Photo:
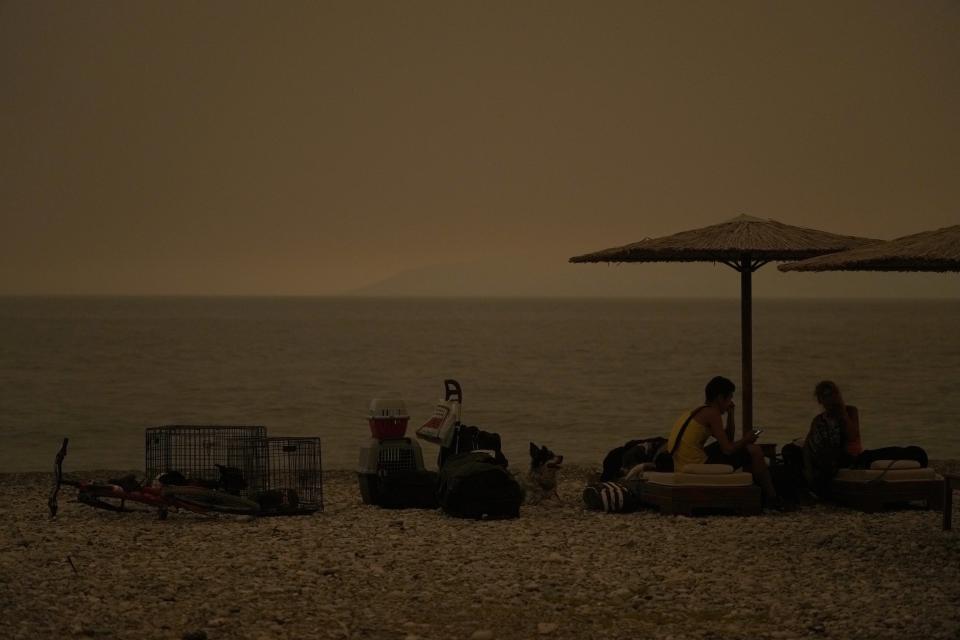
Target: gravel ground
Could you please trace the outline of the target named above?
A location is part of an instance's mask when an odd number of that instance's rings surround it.
[[[518,520],[485,522],[455,520],[434,511],[388,511],[360,504],[355,474],[344,471],[325,475],[326,512],[307,517],[254,519],[174,513],[164,522],[151,513],[115,515],[72,502],[69,489],[63,491],[58,519],[48,520],[45,504],[50,474],[0,474],[0,638],[50,638],[225,639],[308,638],[462,639],[565,638],[960,638],[960,531],[942,532],[939,512],[908,510],[868,515],[820,505],[792,513],[767,513],[758,517],[673,518],[652,512],[613,515],[584,511],[579,495],[590,469],[568,468],[563,471],[560,503],[524,507]]]

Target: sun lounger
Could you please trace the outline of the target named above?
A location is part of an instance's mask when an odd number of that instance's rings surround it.
[[[841,504],[866,512],[878,511],[889,505],[919,501],[924,503],[927,509],[940,509],[943,502],[945,483],[944,478],[930,468],[921,467],[920,463],[912,460],[876,460],[869,469],[841,469],[834,478],[831,489],[834,499]]]
[[[948,530],[952,528],[953,495],[953,491],[960,490],[960,475],[952,474],[945,474],[945,481],[943,507],[943,529]]]
[[[761,491],[753,482],[752,474],[737,472],[729,465],[702,464],[698,465],[685,465],[680,472],[668,473],[644,471],[642,477],[644,481],[640,490],[640,498],[643,503],[659,508],[661,513],[692,515],[696,512],[711,511],[730,511],[743,515],[754,515],[761,512]]]

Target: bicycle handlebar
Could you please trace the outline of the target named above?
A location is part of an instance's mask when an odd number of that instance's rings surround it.
[[[53,518],[56,516],[58,508],[57,498],[59,490],[61,484],[65,483],[62,477],[62,466],[63,460],[66,454],[69,438],[64,438],[61,447],[56,455],[54,467],[54,485],[48,500],[48,507],[50,511],[50,517]],[[69,481],[65,484],[71,484]]]

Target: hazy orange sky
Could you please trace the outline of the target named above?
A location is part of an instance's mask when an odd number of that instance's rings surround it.
[[[960,1],[901,2],[230,2],[0,1],[0,293],[332,294],[360,288],[402,274],[394,283],[456,263],[487,274],[484,285],[447,269],[464,293],[658,293],[650,281],[729,282],[729,296],[738,296],[738,280],[727,268],[702,265],[617,267],[623,290],[598,288],[612,268],[565,263],[573,255],[722,221],[741,213],[847,234],[887,238],[960,223]],[[960,294],[956,275],[782,275],[769,266],[758,279],[759,294],[856,290],[891,295]]]

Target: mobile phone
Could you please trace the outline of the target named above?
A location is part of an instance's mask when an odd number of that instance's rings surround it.
[[[757,428],[752,430],[752,432],[754,436],[759,436],[763,431],[763,429],[761,428]]]

